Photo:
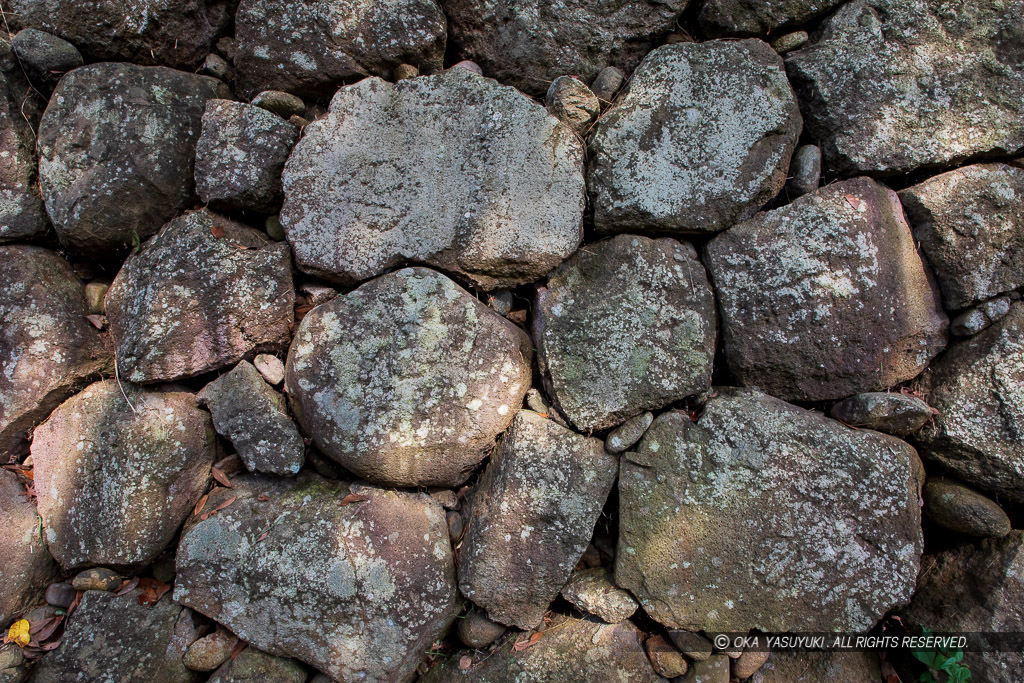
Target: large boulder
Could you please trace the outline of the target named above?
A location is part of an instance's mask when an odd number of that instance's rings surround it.
[[[284,175],[285,203],[280,217],[300,269],[345,284],[355,284],[411,260],[461,274],[480,287],[489,289],[532,282],[547,273],[575,250],[581,240],[584,202],[583,147],[571,130],[516,90],[457,67],[443,74],[391,83],[369,78],[336,93],[327,115],[308,126],[286,165]]]
[[[732,632],[866,631],[889,609],[907,603],[914,589],[923,542],[919,498],[924,473],[915,450],[897,438],[870,431],[851,430],[827,418],[750,389],[719,389],[696,424],[677,411],[659,415],[634,451],[622,456],[619,486],[620,522],[615,583],[633,592],[649,615],[670,628]]]
[[[296,481],[246,475],[233,479],[233,489],[216,489],[205,505],[210,511],[229,504],[211,517],[196,516],[187,524],[178,549],[174,599],[218,621],[247,642],[271,654],[298,658],[342,682],[362,680],[403,681],[413,673],[432,643],[446,632],[457,614],[454,566],[443,507],[428,495],[329,481],[311,474]]]
[[[492,620],[526,629],[538,626],[590,542],[595,526],[617,474],[617,456],[607,453],[601,440],[577,434],[533,412],[519,411],[463,511],[467,526],[458,557],[460,592],[485,610]]]
[[[935,272],[947,307],[956,310],[991,298],[1024,285],[1024,168],[995,163],[968,166],[936,176],[904,190],[899,194],[915,236]]]
[[[1021,24],[1024,1],[966,3],[951,12],[945,0],[854,0],[843,5],[825,24],[818,43],[787,55],[787,70],[799,95],[810,138],[818,140],[833,173],[901,173],[924,167],[947,165],[981,153],[1011,154],[1024,147],[1024,55]]]
[[[657,49],[644,59],[615,106],[599,120],[591,143],[587,182],[594,208],[594,224],[599,232],[647,231],[714,232],[753,215],[783,188],[790,159],[801,131],[801,116],[780,57],[765,43],[757,40],[670,44]]]
[[[35,504],[30,500],[24,487],[13,473],[0,469],[0,557],[4,557],[4,567],[0,575],[0,629],[4,629],[14,617],[33,605],[40,597],[48,584],[57,578],[57,567],[47,549],[40,525]]]
[[[700,24],[705,33],[712,36],[765,35],[785,26],[804,23],[820,15],[841,4],[844,0],[705,0],[701,6],[699,14]]]
[[[537,0],[519,0],[512,2],[497,0],[441,0],[449,20],[452,39],[467,57],[480,63],[487,74],[535,96],[543,95],[551,82],[563,75],[573,75],[589,83],[609,64],[631,72],[663,35],[674,30],[678,18],[691,0],[631,0],[624,2],[613,0],[556,0],[552,2]]]
[[[655,410],[709,389],[717,334],[717,312],[707,275],[692,245],[669,238],[654,240],[641,236],[623,235],[582,248],[551,274],[546,287],[539,288],[532,314],[539,366],[556,405],[575,427],[583,431],[608,428],[649,410]]]
[[[480,461],[492,452],[496,437],[509,425],[530,386],[532,351],[529,336],[442,275],[424,268],[409,268],[385,275],[313,309],[303,319],[287,356],[286,383],[296,418],[319,450],[355,473],[373,482],[402,486],[456,486],[464,481]]]
[[[933,460],[965,482],[1010,501],[1024,502],[1024,303],[1016,302],[1006,317],[981,333],[951,347],[921,378],[920,389],[938,411],[936,418],[916,434],[916,442],[924,458]]]
[[[120,595],[101,591],[86,591],[79,606],[69,620],[58,648],[41,659],[33,671],[32,682],[37,683],[68,683],[72,681],[109,681],[113,683],[129,683],[133,681],[146,681],[150,683],[194,683],[202,679],[202,675],[187,669],[181,660],[189,645],[202,634],[194,615],[173,602],[167,594],[153,606],[142,606],[143,589],[136,589]]]
[[[20,89],[11,82],[16,76],[0,72],[0,242],[28,241],[45,235],[48,226],[37,180],[37,165],[35,151],[35,133],[31,123],[22,116],[22,103],[18,95]]]
[[[40,29],[64,38],[94,59],[105,60],[119,60],[148,65],[163,65],[190,70],[199,67],[230,20],[229,12],[232,3],[224,0],[104,0],[100,2],[81,3],[74,0],[11,0],[10,5],[16,15],[15,24]]]
[[[914,243],[895,193],[865,177],[838,183],[744,222],[718,236],[707,246],[707,261],[718,300],[727,361],[735,377],[744,384],[757,386],[785,400],[832,400],[863,392],[881,390],[917,376],[945,345],[948,323]]]
[[[132,567],[149,564],[166,547],[201,496],[209,480],[215,453],[215,438],[209,415],[197,407],[193,395],[180,390],[145,391],[109,380],[95,383],[60,406],[34,433],[32,447],[37,503],[51,553],[67,571],[90,563]]]
[[[441,66],[446,40],[446,19],[435,0],[394,0],[384,3],[361,0],[319,0],[298,4],[277,0],[241,0],[235,18],[235,36],[238,42],[236,78],[240,94],[249,99],[264,90],[275,89],[306,96],[330,96],[339,85],[370,75],[389,76],[393,68],[403,63],[412,63],[429,72]]]
[[[111,355],[100,333],[85,317],[89,313],[82,283],[65,260],[53,252],[41,248],[20,246],[0,246],[0,289],[4,293],[0,301],[0,462],[5,462],[25,452],[28,433],[68,396],[99,374],[112,370]]]
[[[290,251],[286,244],[269,242],[265,234],[202,209],[172,220],[124,264],[106,295],[106,308],[121,378],[143,384],[191,377],[229,365],[262,352],[281,351],[288,345],[295,312]]]
[[[229,96],[226,86],[212,78],[160,67],[146,67],[122,63],[98,63],[75,69],[60,80],[39,126],[39,171],[43,200],[63,246],[79,254],[101,259],[125,254],[133,245],[158,231],[164,223],[194,203],[195,197],[193,174],[196,141],[201,133],[201,121],[207,99]]]

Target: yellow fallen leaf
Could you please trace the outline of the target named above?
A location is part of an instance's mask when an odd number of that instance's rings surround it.
[[[31,640],[30,629],[30,624],[28,620],[22,619],[13,623],[10,628],[7,635],[7,641],[15,643],[21,647],[26,647]]]

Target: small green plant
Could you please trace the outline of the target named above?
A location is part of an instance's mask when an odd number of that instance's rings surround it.
[[[970,669],[962,664],[963,653],[962,649],[948,651],[937,648],[933,650],[913,650],[912,655],[926,666],[927,670],[920,674],[918,681],[924,683],[940,683],[940,679],[935,677],[941,672],[945,674],[944,683],[970,683],[972,679]],[[933,635],[929,628],[922,628],[922,635],[927,636]]]

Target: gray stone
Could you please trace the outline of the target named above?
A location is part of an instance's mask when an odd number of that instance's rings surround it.
[[[19,25],[43,30],[69,41],[95,60],[124,61],[147,65],[163,65],[188,70],[196,69],[212,49],[216,38],[230,22],[229,9],[232,3],[221,0],[107,0],[85,3],[74,0],[10,0],[8,14],[13,10]]]
[[[581,431],[609,428],[648,410],[658,409],[709,388],[717,334],[715,300],[705,272],[692,245],[669,238],[654,240],[642,236],[620,235],[579,250],[550,275],[546,287],[538,288],[533,313],[534,336],[538,353],[538,363],[546,388],[563,414]]]
[[[29,79],[38,87],[51,87],[64,73],[84,64],[82,55],[74,45],[54,35],[32,28],[27,28],[18,32],[11,41],[11,46]]]
[[[621,88],[625,81],[625,75],[622,70],[612,66],[608,66],[601,70],[592,82],[590,87],[595,96],[597,96],[602,103],[607,104],[611,103],[615,96]]]
[[[608,623],[617,623],[632,616],[639,606],[636,600],[626,591],[616,586],[609,570],[599,567],[576,572],[561,590],[562,597],[584,613],[591,614]]]
[[[805,31],[797,31],[782,35],[774,39],[770,43],[772,48],[781,55],[803,47],[809,41],[809,34]]]
[[[986,316],[987,320],[991,323],[997,322],[1008,315],[1012,304],[1012,299],[1008,296],[1001,296],[986,301],[978,305],[978,309]]]
[[[272,656],[249,646],[235,658],[228,661],[215,672],[207,683],[305,683],[307,676],[305,669],[293,659]],[[318,674],[325,679],[325,683],[330,683],[331,679]]]
[[[227,60],[232,63],[234,62],[237,51],[237,42],[233,37],[225,36],[216,41],[216,50]]]
[[[786,189],[790,197],[794,199],[805,194],[814,192],[818,189],[822,168],[821,149],[815,145],[802,145],[796,149],[790,167],[790,176],[786,184]]]
[[[487,304],[500,315],[507,316],[511,311],[514,304],[514,296],[513,291],[506,289],[491,292],[487,299]]]
[[[268,354],[258,354],[253,361],[254,366],[268,383],[273,386],[278,386],[282,384],[285,377],[285,368],[283,362],[275,356]]]
[[[936,411],[918,397],[901,393],[873,392],[852,396],[834,405],[830,412],[831,416],[851,426],[868,428],[898,436],[906,436],[919,430],[934,417]]]
[[[37,503],[51,553],[66,570],[90,564],[132,567],[150,564],[171,540],[206,488],[214,458],[215,438],[208,414],[196,407],[193,394],[172,390],[146,391],[113,381],[103,381],[92,385],[60,406],[34,433],[32,448]]]
[[[267,217],[264,224],[266,232],[269,238],[277,242],[285,241],[286,235],[277,215]]]
[[[924,472],[913,448],[898,439],[875,432],[851,430],[827,418],[750,389],[719,388],[696,424],[675,411],[659,415],[635,451],[623,455],[619,484],[619,543],[616,555],[616,584],[634,593],[647,613],[667,627],[717,632],[854,631],[868,630],[889,609],[906,603],[913,592],[922,546],[919,499]]]
[[[983,632],[1008,633],[1024,631],[1024,532],[1016,530],[999,539],[986,539],[977,544],[965,544],[922,559],[922,569],[914,599],[901,616],[908,625],[925,626],[935,632]],[[972,680],[990,683],[1016,683],[1024,664],[1024,655],[1019,652],[976,652],[967,650],[961,663],[971,670]]]
[[[292,116],[302,116],[305,112],[306,107],[302,99],[295,95],[285,92],[274,90],[266,90],[256,95],[252,100],[252,104],[278,115],[282,118],[288,119]]]
[[[538,280],[574,251],[581,239],[584,202],[583,145],[569,129],[516,90],[456,68],[441,74],[392,84],[373,77],[337,91],[327,114],[308,127],[284,168],[285,203],[280,217],[301,270],[344,284],[355,284],[410,260],[461,274],[483,289],[504,288]]]
[[[242,96],[251,97],[263,90],[276,89],[304,96],[330,96],[339,85],[370,75],[387,76],[397,64],[411,63],[432,71],[441,67],[446,38],[446,19],[435,0],[397,0],[383,4],[366,0],[321,0],[297,5],[283,0],[242,0],[235,16],[235,36],[239,45],[236,59],[238,91]]]
[[[199,70],[199,73],[210,76],[229,83],[234,79],[234,69],[224,58],[217,54],[211,53],[206,58],[202,66]]]
[[[950,322],[950,331],[952,335],[963,337],[970,336],[977,334],[991,325],[991,321],[987,317],[984,312],[977,308],[972,307],[965,310],[955,317]]]
[[[611,453],[621,453],[637,443],[654,420],[653,413],[647,412],[628,420],[608,434],[605,443],[606,450]]]
[[[426,495],[330,481],[311,474],[294,481],[246,475],[234,479],[232,489],[215,489],[206,504],[212,510],[234,497],[232,504],[205,520],[195,517],[186,525],[178,550],[174,599],[221,623],[246,642],[270,654],[297,658],[339,680],[405,680],[419,664],[431,644],[445,633],[456,615],[456,596],[454,566],[442,507]]]
[[[936,274],[947,308],[955,310],[977,303],[1024,285],[1024,169],[1004,164],[983,164],[964,167],[936,176],[902,191],[900,195],[915,236]]]
[[[158,231],[162,225],[195,202],[193,173],[196,143],[200,134],[202,116],[207,99],[228,95],[226,85],[212,78],[159,67],[145,67],[121,63],[102,63],[75,69],[60,80],[39,126],[39,173],[45,206],[63,246],[78,254],[103,259],[125,254],[133,245]]]
[[[53,583],[46,588],[45,597],[47,604],[55,608],[68,609],[74,602],[77,596],[77,592],[71,584],[67,583]]]
[[[730,36],[754,36],[772,33],[778,28],[796,24],[803,24],[825,13],[841,4],[843,0],[706,0],[701,6],[699,17],[700,24],[705,33],[711,37]]]
[[[882,679],[877,652],[872,651],[864,652],[811,652],[791,653],[775,652],[771,654],[767,661],[751,679],[751,683],[822,683],[830,681],[842,681],[846,683],[877,683]]]
[[[262,212],[269,212],[279,205],[283,196],[281,174],[292,147],[298,139],[298,130],[291,124],[263,108],[238,102],[216,99],[207,102],[202,121],[202,133],[197,144],[195,165],[196,189],[201,199],[215,209],[246,209]]]
[[[708,659],[712,655],[713,647],[712,642],[698,633],[683,630],[671,629],[668,632],[670,638],[676,646],[681,651],[688,657],[695,661],[703,661]]]
[[[5,645],[0,645],[0,683],[22,683],[28,678],[30,670],[30,665],[21,650],[19,646],[13,643]]]
[[[174,603],[167,594],[152,607],[140,605],[141,588],[121,595],[98,591],[86,591],[78,608],[69,619],[58,648],[40,659],[33,672],[33,683],[66,683],[70,681],[108,681],[122,683],[141,681],[156,683],[194,683],[201,678],[185,667],[182,658],[188,646],[199,637],[200,631],[191,613]]]
[[[647,55],[616,104],[598,122],[589,148],[588,185],[594,209],[594,224],[599,232],[648,231],[715,232],[753,215],[782,189],[801,128],[801,116],[779,56],[760,40],[668,44]]]
[[[137,253],[128,258],[107,293],[106,306],[121,379],[143,384],[190,377],[231,365],[258,352],[280,352],[288,345],[295,312],[290,252],[286,244],[269,242],[262,233],[202,209],[171,221]]]
[[[953,345],[922,377],[918,389],[940,413],[914,437],[923,457],[934,460],[964,482],[995,495],[1002,500],[1024,502],[1024,303],[1015,302],[1008,316],[981,333]]]
[[[466,56],[479,62],[490,76],[532,95],[543,95],[550,82],[562,75],[572,74],[589,83],[608,64],[630,73],[662,36],[676,26],[677,19],[691,0],[637,0],[623,3],[613,0],[523,0],[511,3],[500,0],[441,0],[448,18],[451,39]]]
[[[1024,70],[1020,34],[1021,1],[967,3],[952,13],[944,0],[853,0],[842,5],[824,24],[820,41],[786,56],[787,71],[801,99],[808,135],[820,143],[830,171],[841,173],[899,173],[925,167],[949,165],[980,153],[1011,154],[1024,147]]]
[[[419,76],[419,70],[416,66],[408,64],[400,64],[393,69],[393,78],[396,82],[399,81]]]
[[[444,276],[425,268],[408,268],[382,276],[348,293],[318,306],[306,315],[294,337],[286,365],[286,385],[297,420],[320,451],[369,481],[400,486],[458,486],[492,450],[497,436],[509,425],[530,384],[532,352],[529,337]]]
[[[467,647],[474,649],[482,649],[488,647],[506,630],[506,626],[490,620],[482,609],[475,608],[458,622],[457,633],[460,641]]]
[[[477,63],[470,60],[463,60],[450,67],[453,69],[462,69],[481,76],[483,75],[483,70]]]
[[[561,76],[553,81],[546,94],[545,104],[548,112],[566,124],[580,136],[586,135],[600,111],[600,103],[596,95],[580,80],[571,76]]]
[[[209,384],[197,395],[197,399],[209,408],[217,433],[229,440],[249,471],[270,473],[285,476],[297,474],[305,461],[305,447],[302,438],[288,413],[285,398],[268,384],[252,364],[242,361],[232,370]]]
[[[228,660],[238,642],[238,638],[228,631],[223,629],[217,629],[212,633],[197,640],[191,644],[183,657],[183,662],[189,670],[204,672],[214,671]]]
[[[0,246],[0,290],[4,293],[0,301],[0,462],[7,462],[27,452],[27,434],[65,399],[98,375],[113,369],[111,356],[100,334],[85,318],[88,312],[83,286],[66,261],[53,252],[41,248],[20,246]]]
[[[460,593],[485,609],[492,620],[526,629],[538,626],[590,542],[596,523],[618,471],[614,456],[606,453],[600,440],[582,436],[526,410],[519,411],[469,499],[464,515],[468,522],[458,559]]]
[[[834,184],[736,226],[714,239],[707,247],[707,261],[722,318],[725,355],[733,375],[743,384],[757,386],[785,400],[833,400],[864,392],[882,390],[917,376],[945,346],[948,323],[919,256],[895,193],[867,178],[858,178]]]
[[[57,568],[46,547],[35,504],[29,500],[24,487],[12,472],[0,469],[0,549],[0,557],[4,557],[3,570],[0,574],[0,629],[5,628],[15,617],[39,600],[49,583],[56,578]]]
[[[723,654],[715,654],[704,660],[696,661],[683,683],[729,683],[730,677],[730,658]]]
[[[528,389],[525,399],[527,408],[554,421],[558,424],[564,427],[568,427],[568,423],[564,420],[559,412],[551,406],[541,391],[535,388]]]
[[[923,490],[923,512],[930,519],[945,528],[960,533],[976,537],[1003,537],[1011,531],[1011,522],[1005,512],[993,501],[969,488],[953,482],[937,479],[929,479]]]
[[[24,90],[19,86],[15,75],[0,72],[0,165],[0,243],[33,240],[45,235],[48,225],[38,185],[34,125],[23,116],[23,100],[17,95]]]
[[[85,591],[89,590],[112,591],[118,588],[122,582],[122,577],[117,573],[109,569],[103,567],[99,567],[85,570],[77,574],[72,581],[72,586],[77,590]]]
[[[644,645],[648,656],[654,669],[660,676],[670,679],[683,676],[687,672],[688,664],[683,655],[668,642],[665,637],[659,634],[649,636]]]

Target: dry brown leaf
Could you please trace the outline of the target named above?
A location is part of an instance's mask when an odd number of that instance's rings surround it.
[[[367,497],[352,493],[350,493],[343,498],[338,505],[342,506],[354,503],[361,502],[369,500]]]
[[[138,584],[140,580],[137,576],[135,578],[123,580],[120,586],[114,591],[114,595],[121,595],[134,589]]]
[[[216,225],[211,226],[211,233],[215,238],[220,239],[224,237],[225,232],[223,226],[215,224]]]
[[[171,585],[149,577],[140,579],[138,584],[142,591],[138,598],[139,604],[143,606],[151,606],[156,604],[164,594],[170,590]]]
[[[60,625],[63,619],[63,616],[56,616],[47,622],[38,632],[34,634],[34,639],[40,642],[48,640],[54,633]]]
[[[468,671],[471,667],[473,662],[471,656],[465,655],[460,658],[459,663],[459,669],[463,671]]]
[[[543,634],[540,632],[536,632],[532,634],[528,640],[518,642],[513,645],[512,650],[514,652],[518,652],[533,646],[542,638]]]
[[[855,196],[850,194],[846,194],[845,198],[854,210],[859,210],[862,203],[862,200]]]
[[[270,496],[266,493],[262,493],[257,496],[257,500],[261,502],[266,502],[270,500]]]
[[[227,488],[231,488],[233,487],[230,480],[224,472],[215,466],[214,465],[211,469],[212,476],[218,483]]]
[[[106,324],[106,320],[104,316],[95,314],[89,314],[84,317],[95,327],[100,330],[104,329]]]
[[[193,515],[198,515],[203,509],[207,501],[209,494],[204,494],[197,503],[194,509]]]
[[[202,514],[200,517],[201,520],[205,520],[214,514],[226,508],[230,505],[237,500],[237,496],[233,496],[228,499],[211,510]]]

